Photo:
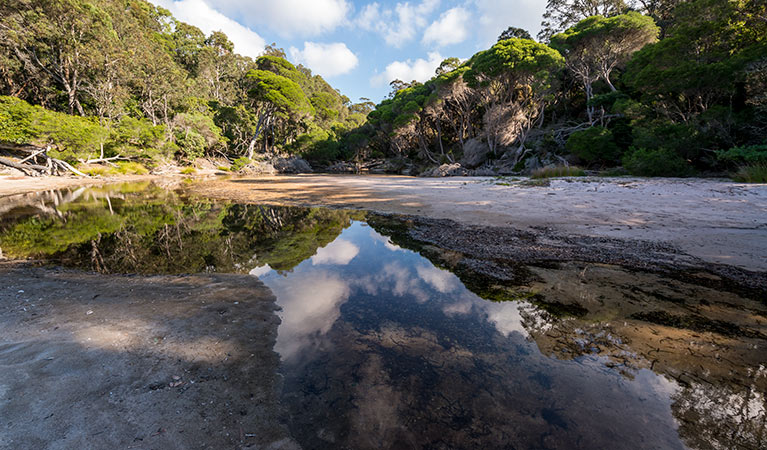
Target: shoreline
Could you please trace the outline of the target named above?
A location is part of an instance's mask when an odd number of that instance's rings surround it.
[[[564,236],[654,242],[667,245],[708,264],[728,265],[754,272],[767,272],[767,196],[767,185],[737,183],[718,179],[616,178],[571,178],[546,180],[537,186],[527,179],[474,177],[422,178],[401,176],[308,174],[226,178],[171,175],[146,175],[89,179],[48,177],[7,180],[0,178],[0,199],[13,195],[79,186],[94,186],[114,183],[147,181],[177,186],[187,194],[234,202],[369,210],[376,213],[415,216],[433,220],[449,219],[463,226],[504,228],[543,235],[552,233]]]

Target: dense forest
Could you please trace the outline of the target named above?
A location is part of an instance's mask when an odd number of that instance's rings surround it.
[[[52,153],[74,165],[105,160],[128,170],[169,160],[192,166],[199,157],[226,158],[235,170],[277,154],[302,156],[319,169],[356,170],[373,160],[386,162],[378,167],[391,172],[446,174],[526,173],[549,166],[573,167],[650,176],[680,176],[733,173],[745,181],[765,179],[767,154],[767,3],[762,0],[549,0],[537,41],[526,30],[510,27],[501,34],[496,44],[466,60],[448,57],[425,83],[394,80],[390,96],[376,105],[365,99],[355,104],[305,67],[288,62],[284,51],[274,43],[256,60],[233,53],[233,45],[221,31],[207,36],[198,29],[173,18],[169,12],[141,0],[17,0],[0,6],[0,141],[13,144],[52,145]]]

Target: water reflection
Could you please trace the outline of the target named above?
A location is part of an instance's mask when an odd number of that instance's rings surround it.
[[[281,356],[287,422],[296,438],[306,448],[634,448],[757,449],[767,446],[767,352],[767,307],[763,302],[673,279],[609,266],[568,262],[537,267],[502,266],[503,261],[468,261],[459,254],[411,242],[360,212],[213,202],[145,184],[98,189],[77,189],[11,199],[0,204],[0,246],[6,256],[37,259],[100,272],[162,273],[231,272],[259,277],[276,295],[282,321],[275,349]],[[479,266],[525,274],[523,278],[491,276],[471,270]]]

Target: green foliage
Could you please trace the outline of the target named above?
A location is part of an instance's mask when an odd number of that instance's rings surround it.
[[[584,170],[575,166],[551,166],[535,170],[531,175],[531,179],[544,179],[558,177],[579,177],[587,175]]]
[[[593,163],[597,162],[606,163],[610,163],[616,161],[620,156],[620,150],[614,139],[612,132],[608,129],[603,127],[595,126],[582,131],[574,132],[567,141],[566,146],[568,151],[588,163]]]
[[[191,175],[196,173],[197,171],[195,167],[191,166],[186,166],[188,167],[184,167],[180,172],[182,174],[187,175]]]
[[[739,164],[767,163],[767,144],[759,144],[761,145],[756,145],[740,147],[735,147],[725,151],[717,151],[717,158],[722,161]]]
[[[737,172],[732,175],[733,180],[740,182],[751,183],[767,183],[767,163],[761,162],[763,163],[759,163],[742,166]]]
[[[630,174],[639,176],[662,177],[684,177],[693,175],[694,171],[690,164],[675,152],[664,148],[652,149],[636,148],[624,157],[623,164]]]
[[[229,170],[234,172],[238,172],[245,168],[245,167],[251,163],[250,159],[246,157],[241,157],[234,160]]]
[[[141,175],[148,174],[149,170],[144,166],[140,163],[131,161],[121,161],[117,163],[116,171],[121,174],[126,174]]]

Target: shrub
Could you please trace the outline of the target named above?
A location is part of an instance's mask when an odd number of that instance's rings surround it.
[[[197,173],[196,172],[196,170],[194,167],[190,166],[184,168],[179,172],[182,174],[188,175]]]
[[[717,157],[720,161],[732,162],[739,164],[767,163],[767,144],[762,144],[743,147],[737,147],[724,151],[716,151]]]
[[[240,171],[246,166],[251,163],[250,159],[246,157],[241,157],[236,159],[235,159],[232,164],[230,170],[234,172],[238,172]]]
[[[742,166],[736,173],[732,174],[732,179],[739,182],[752,183],[767,183],[767,163],[758,163],[753,165]]]
[[[532,173],[531,178],[536,179],[542,179],[556,177],[573,177],[584,176],[586,175],[583,169],[573,166],[553,166],[539,169]]]
[[[600,162],[605,163],[614,162],[618,160],[620,156],[620,149],[615,142],[612,132],[608,129],[603,127],[595,126],[585,130],[574,133],[570,136],[566,144],[567,150],[579,158],[588,163]]]
[[[81,165],[76,168],[86,174],[90,176],[106,176],[115,174],[118,172],[112,167],[100,165]]]
[[[683,177],[693,175],[694,171],[690,164],[675,152],[667,149],[648,149],[640,148],[634,150],[623,158],[623,164],[630,174],[642,176],[661,177]]]

